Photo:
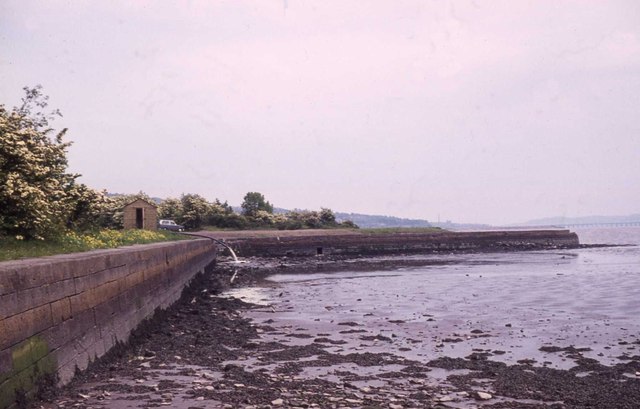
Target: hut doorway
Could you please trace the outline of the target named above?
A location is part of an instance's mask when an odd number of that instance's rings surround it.
[[[142,208],[136,208],[136,228],[138,229],[142,229],[144,226],[144,209]]]

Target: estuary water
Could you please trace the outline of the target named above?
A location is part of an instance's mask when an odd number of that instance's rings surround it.
[[[606,365],[618,363],[633,355],[640,355],[640,241],[640,228],[593,229],[576,230],[583,244],[625,244],[625,246],[527,252],[411,256],[425,261],[425,266],[367,271],[343,271],[328,273],[292,273],[274,275],[268,278],[276,285],[252,289],[253,299],[271,305],[269,309],[257,309],[247,314],[257,322],[266,322],[280,331],[271,336],[275,342],[308,343],[300,333],[313,337],[330,337],[335,352],[348,353],[356,351],[387,352],[422,361],[443,357],[465,357],[475,352],[491,352],[491,359],[513,364],[523,360],[535,364],[566,370],[576,364],[564,354],[558,354],[553,348],[581,348],[583,356],[596,359]]]

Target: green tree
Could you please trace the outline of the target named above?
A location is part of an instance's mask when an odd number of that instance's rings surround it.
[[[78,203],[79,199],[91,200],[90,190],[76,184],[75,180],[79,175],[67,173],[67,150],[71,143],[63,141],[66,128],[56,133],[48,124],[57,116],[61,116],[57,110],[45,112],[48,105],[48,97],[42,94],[41,85],[33,88],[24,87],[25,93],[21,106],[9,110],[0,104],[0,210],[0,232],[12,235],[20,235],[26,238],[43,238],[58,232],[84,213],[90,206]]]
[[[320,221],[324,228],[325,227],[332,227],[337,225],[336,218],[334,213],[331,209],[327,208],[321,208],[320,214],[319,215]]]
[[[206,224],[207,220],[210,218],[212,211],[211,204],[206,199],[199,195],[195,194],[184,194],[181,198],[183,212],[181,221],[187,229],[199,229]]]
[[[161,202],[158,211],[160,219],[171,219],[177,221],[178,223],[182,223],[183,209],[181,200],[176,198],[167,198]]]
[[[90,188],[83,184],[74,184],[67,193],[67,201],[69,205],[69,211],[67,216],[66,227],[73,230],[84,231],[102,227],[109,227],[112,223],[113,216],[111,199],[107,197],[105,192],[99,192]]]
[[[248,192],[244,197],[243,202],[241,206],[243,215],[250,217],[255,217],[258,215],[258,211],[264,211],[268,213],[273,213],[273,205],[266,200],[263,194],[256,192]]]

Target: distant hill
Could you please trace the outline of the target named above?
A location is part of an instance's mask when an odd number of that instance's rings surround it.
[[[640,222],[640,214],[632,214],[634,215],[618,216],[596,216],[574,217],[555,217],[536,219],[528,221],[522,224],[528,226],[543,226],[559,225],[594,224],[602,223],[600,224],[613,223],[623,223]]]
[[[360,227],[363,228],[375,228],[398,227],[432,227],[432,224],[426,220],[401,218],[392,216],[371,215],[352,213],[335,212],[336,219],[341,222],[346,220],[350,220]]]

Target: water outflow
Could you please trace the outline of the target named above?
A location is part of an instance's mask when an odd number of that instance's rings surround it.
[[[217,239],[208,237],[211,239],[215,242],[222,245],[223,246],[228,249],[234,260],[234,263],[240,263],[239,259],[234,251],[227,243],[222,240]],[[232,276],[230,279],[230,283],[233,283],[237,275],[238,271],[234,267],[234,271]]]
[[[239,261],[237,256],[233,249],[225,242],[221,240],[209,237],[212,240],[228,249],[230,253],[233,258],[235,263],[239,263],[241,261]]]

